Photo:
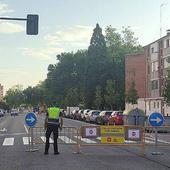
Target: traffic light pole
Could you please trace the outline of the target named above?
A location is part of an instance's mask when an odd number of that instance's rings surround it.
[[[38,33],[38,24],[39,16],[37,15],[32,14],[28,14],[27,17],[28,18],[14,18],[4,17],[0,17],[0,20],[15,20],[22,21],[26,21],[27,25],[26,23],[26,31],[27,35],[37,35]]]
[[[4,17],[0,17],[1,20],[18,20],[27,21],[27,19],[25,18],[10,18]]]

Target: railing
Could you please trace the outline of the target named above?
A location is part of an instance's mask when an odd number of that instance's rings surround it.
[[[71,127],[63,127],[61,132],[60,130],[59,132],[58,143],[64,145],[74,145],[75,147],[75,153],[80,153],[81,148],[86,147],[91,147],[95,146],[100,147],[106,146],[121,147],[136,147],[140,148],[140,153],[141,155],[145,155],[146,147],[155,146],[170,146],[170,140],[168,141],[165,140],[161,138],[159,138],[159,135],[170,136],[170,126],[155,127],[147,126],[124,125],[124,126],[114,126],[109,125],[103,126],[89,125],[91,126],[82,126],[81,128]],[[45,142],[45,132],[43,127],[33,127],[29,129],[28,137],[29,139],[29,147],[28,151],[36,151],[37,149],[37,144],[44,144]],[[50,138],[50,143],[53,143],[53,139]]]

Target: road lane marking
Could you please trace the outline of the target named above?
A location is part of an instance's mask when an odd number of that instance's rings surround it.
[[[158,138],[158,142],[168,144],[170,144],[170,142],[159,139]]]
[[[89,143],[95,143],[96,145],[97,142],[87,138],[81,138],[83,137],[79,138],[77,139],[79,139],[84,142],[87,143],[91,144]],[[76,139],[78,138],[76,137],[78,136],[74,136]]]
[[[25,124],[24,123],[24,127],[27,134],[29,133],[27,128]]]
[[[125,140],[125,143],[138,143],[135,141],[129,140]]]
[[[21,138],[23,139],[23,143],[24,145],[28,145],[29,143],[29,139],[30,138],[26,137]]]
[[[26,133],[12,133],[8,134],[0,134],[0,136],[13,136],[26,135]]]
[[[8,130],[5,128],[1,129],[0,128],[0,132],[6,132]]]
[[[6,146],[12,146],[14,143],[14,138],[5,138],[3,144],[1,145]]]
[[[76,142],[69,138],[65,136],[59,136],[59,140],[60,139],[66,143],[76,143]]]
[[[46,137],[45,136],[41,136],[41,138],[45,144],[46,141]],[[55,142],[50,138],[49,142],[50,142],[51,144]]]

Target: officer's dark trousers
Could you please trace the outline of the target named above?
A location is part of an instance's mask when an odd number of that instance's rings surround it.
[[[47,124],[46,137],[45,152],[46,153],[48,153],[49,147],[50,146],[49,139],[52,132],[53,132],[53,136],[54,142],[53,144],[54,148],[54,153],[57,153],[58,151],[58,145],[57,141],[58,137],[58,125],[52,124]]]

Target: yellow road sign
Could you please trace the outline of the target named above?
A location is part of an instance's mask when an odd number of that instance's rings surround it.
[[[123,137],[110,136],[106,137],[101,137],[101,143],[105,143],[109,144],[110,142],[110,144],[115,143],[124,143],[125,139],[124,137]]]
[[[101,136],[103,135],[107,135],[110,134],[108,135],[120,134],[124,134],[125,133],[124,130],[124,126],[101,126]]]

